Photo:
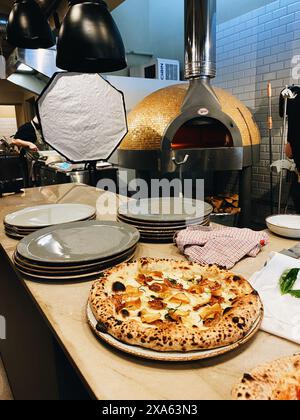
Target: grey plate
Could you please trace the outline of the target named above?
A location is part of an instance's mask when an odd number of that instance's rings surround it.
[[[133,253],[136,249],[136,244],[135,246],[126,251],[111,258],[101,260],[94,263],[75,265],[71,264],[67,265],[48,265],[43,263],[35,262],[31,262],[27,260],[22,257],[16,252],[14,255],[14,260],[25,269],[33,271],[37,270],[38,272],[44,271],[48,273],[55,273],[58,271],[81,271],[90,270],[101,265],[114,262],[116,258],[121,258]]]
[[[169,231],[180,230],[185,229],[190,226],[200,225],[204,225],[208,223],[209,223],[210,217],[202,218],[198,220],[192,221],[188,223],[175,224],[163,225],[157,223],[153,225],[140,223],[126,218],[118,214],[117,218],[118,220],[128,224],[134,226],[141,231]]]
[[[156,223],[167,223],[188,221],[197,219],[204,218],[213,212],[213,208],[211,205],[204,202],[190,199],[172,198],[163,198],[159,199],[144,199],[139,201],[138,208],[136,203],[131,201],[120,206],[119,211],[120,215],[132,220],[136,221]]]
[[[112,257],[126,251],[138,243],[140,235],[138,230],[128,225],[115,222],[90,221],[66,224],[41,230],[30,235],[25,238],[18,244],[17,249],[18,254],[28,260],[50,263],[58,263],[71,264],[84,262],[99,261]]]
[[[42,228],[38,228],[25,230],[13,227],[9,227],[11,226],[5,224],[4,226],[6,234],[11,237],[16,237],[22,239],[27,236],[41,229]],[[94,220],[96,219],[95,215],[94,217],[87,219],[81,221],[87,221]]]
[[[210,219],[210,215],[203,217],[201,217],[197,219],[185,220],[170,222],[157,221],[153,222],[136,220],[122,214],[118,213],[117,217],[126,223],[133,224],[138,227],[152,228],[157,229],[158,227],[161,228],[167,228],[165,229],[175,228],[180,225],[188,226],[192,224],[202,223],[202,221]]]
[[[14,255],[14,262],[17,269],[31,275],[40,275],[50,277],[62,277],[82,275],[87,275],[91,273],[99,272],[108,267],[110,267],[123,261],[127,260],[132,257],[135,253],[135,248],[108,260],[104,260],[99,263],[88,266],[81,266],[77,268],[69,267],[57,269],[53,270],[53,267],[41,267],[37,266],[33,267],[27,265],[23,263],[23,261],[18,258],[17,254]]]
[[[95,208],[86,205],[78,204],[55,204],[51,205],[45,205],[27,208],[8,215],[4,219],[5,224],[23,229],[30,228],[41,228],[61,224],[85,220],[94,216],[95,214]]]
[[[112,267],[122,263],[131,261],[134,257],[134,253],[127,258],[117,259],[113,263],[106,265],[102,266],[101,268],[96,271],[82,274],[72,274],[61,276],[60,275],[50,276],[43,273],[37,274],[33,274],[23,270],[19,268],[17,268],[20,273],[29,278],[38,280],[55,281],[70,281],[74,280],[79,281],[84,281],[87,279],[94,278],[98,276],[105,270]]]
[[[152,244],[174,244],[174,242],[173,238],[150,238],[142,237],[141,239],[141,243]]]
[[[152,243],[156,244],[163,243],[174,243],[174,239],[175,233],[174,235],[168,236],[159,236],[161,235],[153,236],[149,236],[141,235],[141,237],[140,241],[145,243]]]
[[[154,236],[150,236],[142,235],[141,238],[141,240],[147,240],[152,241],[152,240],[156,242],[159,241],[171,241],[173,242],[174,235],[168,236],[159,236],[161,235]]]
[[[5,232],[8,237],[15,240],[19,241],[23,239],[24,237],[24,235],[19,235],[9,232],[5,231],[7,232]]]

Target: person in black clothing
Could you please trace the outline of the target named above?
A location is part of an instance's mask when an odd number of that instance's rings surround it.
[[[40,150],[44,150],[46,146],[42,139],[41,128],[36,117],[32,121],[21,126],[13,137],[10,143],[16,146],[21,150],[20,155],[20,159],[23,172],[25,187],[29,187],[32,186],[32,182],[35,178],[33,171],[33,162],[26,152],[27,151],[34,153]]]
[[[300,113],[300,86],[293,86],[288,88],[297,96],[293,99],[289,99],[287,111],[288,115],[288,143],[286,147],[286,154],[290,159],[294,159],[297,169],[294,179],[291,192],[295,207],[298,214],[300,214],[300,123],[299,119]],[[284,115],[284,100],[281,94],[280,99],[280,116],[283,117]]]
[[[36,118],[32,120],[32,121],[21,126],[16,133],[11,143],[17,147],[29,150],[32,152],[37,152],[42,145],[41,139],[40,126]]]

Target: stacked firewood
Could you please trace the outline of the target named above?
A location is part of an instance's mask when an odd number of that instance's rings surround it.
[[[237,194],[224,193],[216,196],[212,196],[206,197],[206,201],[213,206],[215,215],[216,214],[237,214],[241,212],[241,208],[239,206],[239,195]]]

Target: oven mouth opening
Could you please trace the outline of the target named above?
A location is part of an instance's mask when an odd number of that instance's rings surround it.
[[[215,119],[206,117],[198,117],[200,118],[195,118],[188,121],[179,128],[175,134],[172,141],[171,146],[173,150],[192,149],[223,148],[227,148],[234,147],[234,142],[231,134],[228,128],[221,122]]]

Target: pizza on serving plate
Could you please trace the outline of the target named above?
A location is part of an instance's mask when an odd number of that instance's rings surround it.
[[[213,349],[233,344],[245,337],[262,315],[263,310],[262,303],[257,293],[245,279],[215,266],[204,266],[188,262],[143,258],[132,263],[125,263],[104,272],[103,277],[94,283],[90,295],[89,304],[98,323],[98,332],[107,333],[124,343],[162,352],[184,352]]]
[[[246,373],[241,381],[233,390],[233,398],[239,400],[300,400],[300,355],[282,359],[266,364],[256,369],[250,374]]]

